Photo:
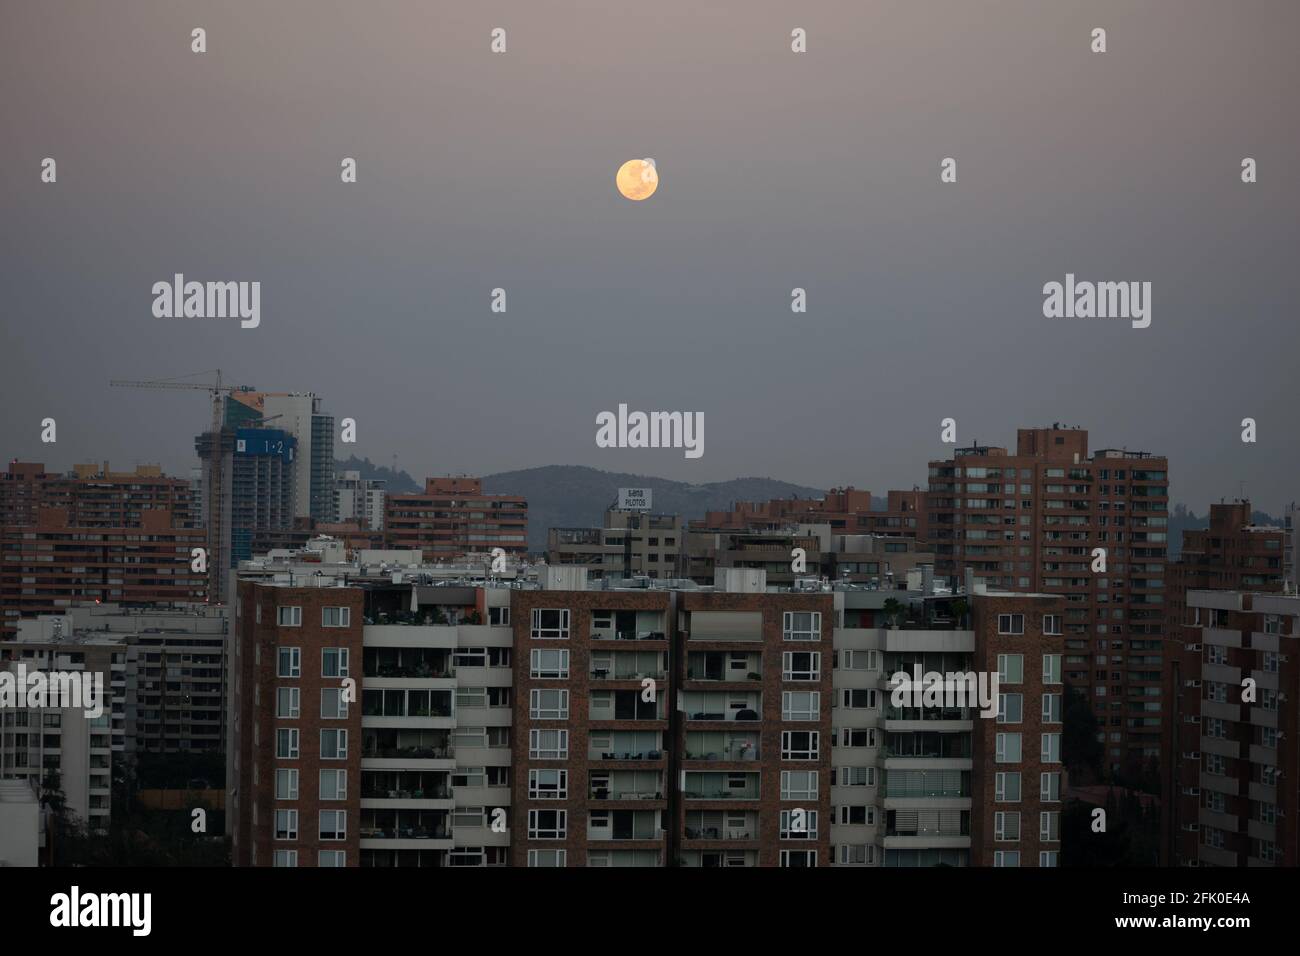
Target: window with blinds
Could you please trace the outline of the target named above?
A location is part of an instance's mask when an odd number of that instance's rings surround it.
[[[968,779],[968,772],[957,770],[936,770],[920,771],[892,770],[887,773],[886,788],[886,797],[950,797],[969,796]]]
[[[891,833],[899,835],[960,836],[969,832],[966,822],[967,811],[957,809],[945,810],[892,810],[893,824],[890,828]]]

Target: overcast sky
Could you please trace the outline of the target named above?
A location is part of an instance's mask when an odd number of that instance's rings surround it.
[[[939,421],[956,418],[959,440],[1014,446],[1016,426],[1062,422],[1090,429],[1093,448],[1128,446],[1170,456],[1173,498],[1197,508],[1244,490],[1273,512],[1299,495],[1300,433],[1296,398],[1300,137],[1297,122],[1299,4],[1287,0],[770,2],[556,0],[552,2],[0,2],[0,280],[5,338],[0,354],[0,454],[66,468],[76,461],[153,462],[187,475],[208,410],[203,393],[109,389],[109,378],[157,379],[220,367],[228,380],[268,390],[316,390],[334,415],[358,420],[357,454],[422,475],[575,463],[701,482],[755,474],[820,486],[851,484],[878,492],[926,482],[926,460],[946,455]],[[154,318],[151,286],[180,272],[190,279],[261,281],[261,326],[242,330],[236,320]],[[1151,281],[1153,322],[1044,318],[1042,286],[1069,273],[1091,281]],[[597,449],[596,414],[618,408],[703,412],[706,451]],[[661,184],[649,201],[630,203],[613,189],[618,165],[641,156],[655,159]],[[358,183],[340,183],[342,157],[358,159]],[[957,158],[957,183],[939,182],[940,159]],[[1258,159],[1259,183],[1240,182],[1244,156]],[[1091,28],[1107,28],[1107,53],[1090,53]],[[57,445],[40,443],[42,418],[57,419]],[[1259,443],[1242,444],[1240,421],[1257,419]],[[489,52],[491,28],[507,30],[507,53]],[[190,52],[194,26],[207,28],[208,53]],[[807,289],[808,313],[790,312],[793,287]],[[57,184],[39,182],[45,156],[57,159]],[[808,31],[808,53],[789,51],[794,27]],[[507,290],[507,313],[488,310],[494,287]]]

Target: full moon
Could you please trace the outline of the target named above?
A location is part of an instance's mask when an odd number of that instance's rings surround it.
[[[653,160],[635,159],[622,164],[616,175],[616,188],[626,199],[637,201],[648,199],[656,190],[659,182],[657,171]]]

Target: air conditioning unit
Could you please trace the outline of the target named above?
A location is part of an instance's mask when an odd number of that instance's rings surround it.
[[[1195,652],[1200,652],[1202,649],[1202,645],[1199,643],[1195,643],[1187,645],[1187,650]]]
[[[1288,697],[1285,692],[1279,692],[1276,697],[1277,701],[1283,702],[1287,701]]]
[[[1191,679],[1185,681],[1184,686],[1191,688],[1199,688],[1201,685],[1201,681],[1198,679]]]

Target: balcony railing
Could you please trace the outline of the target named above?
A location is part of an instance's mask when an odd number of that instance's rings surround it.
[[[449,718],[453,715],[450,707],[443,707],[411,708],[407,713],[385,713],[382,708],[371,707],[363,707],[363,716],[372,717],[393,717],[428,718],[432,717],[443,718]]]
[[[650,751],[641,751],[633,752],[629,751],[615,752],[600,752],[598,758],[592,759],[611,760],[658,760],[663,758],[663,752],[659,750],[652,750]]]
[[[664,681],[667,677],[667,671],[638,671],[626,670],[615,667],[612,672],[607,668],[592,668],[589,675],[595,680],[640,680],[648,678]]]
[[[925,707],[917,708],[913,707],[899,708],[887,705],[883,716],[886,720],[907,721],[966,721],[971,719],[971,708],[929,708]]]
[[[666,719],[666,713],[651,712],[630,714],[626,713],[621,713],[614,709],[590,709],[588,715],[589,720],[596,721],[661,721]]]
[[[685,757],[689,760],[732,761],[753,761],[759,759],[759,752],[753,747],[746,750],[698,752],[687,751]]]
[[[368,678],[415,678],[419,679],[442,678],[450,678],[455,676],[455,668],[450,666],[434,667],[427,665],[406,666],[388,665],[382,665],[372,670],[367,670],[363,675]]]
[[[362,827],[359,832],[360,837],[364,839],[436,839],[443,840],[452,838],[449,828],[394,827]]]
[[[594,788],[591,792],[591,799],[596,800],[663,800],[664,796],[662,791],[626,791],[615,793],[606,788]]]
[[[749,828],[702,827],[698,828],[687,826],[685,830],[685,839],[698,840],[741,841],[757,839],[757,832]]]
[[[416,789],[411,790],[363,788],[362,798],[376,799],[451,799],[451,793],[448,788]]]
[[[761,720],[757,708],[746,708],[741,710],[731,711],[694,711],[688,713],[688,719],[700,721],[756,721]]]
[[[968,748],[962,752],[955,753],[924,750],[919,749],[906,751],[895,750],[886,746],[882,750],[882,755],[886,758],[931,759],[971,759],[971,752]]]
[[[662,828],[635,833],[628,833],[624,831],[612,832],[588,829],[587,838],[592,841],[623,841],[646,840],[660,840],[664,838],[665,832]]]
[[[961,787],[898,787],[892,788],[886,787],[885,798],[965,798],[971,796],[969,789]]]
[[[759,800],[759,794],[755,791],[717,790],[701,791],[684,790],[683,795],[685,799],[716,800],[730,799],[745,800]]]
[[[441,747],[372,747],[363,749],[362,756],[369,758],[385,758],[448,759],[454,757],[455,751],[454,746],[449,745]]]
[[[716,673],[709,673],[703,669],[697,668],[688,668],[687,679],[699,681],[758,682],[762,680],[761,672],[748,671],[743,674],[738,672],[730,675]]]

